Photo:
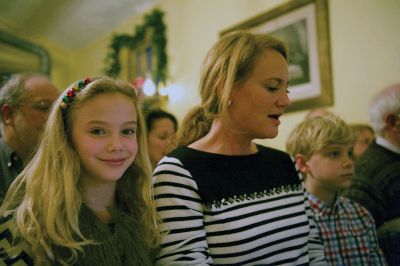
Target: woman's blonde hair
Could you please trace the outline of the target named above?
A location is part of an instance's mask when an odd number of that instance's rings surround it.
[[[0,216],[6,215],[11,212],[15,215],[19,236],[26,240],[32,249],[36,263],[48,262],[66,264],[72,264],[78,257],[78,251],[83,251],[83,246],[93,244],[93,240],[85,238],[80,231],[78,216],[82,202],[81,190],[79,186],[80,166],[80,160],[72,145],[71,138],[71,127],[73,119],[79,119],[78,109],[89,100],[101,94],[108,93],[119,93],[127,96],[131,99],[136,111],[138,128],[137,132],[138,152],[134,162],[117,182],[116,195],[116,201],[118,206],[127,211],[141,222],[143,232],[147,232],[145,241],[150,248],[157,246],[159,239],[159,235],[157,231],[156,213],[151,190],[151,166],[148,158],[147,135],[143,118],[134,90],[129,83],[107,77],[101,77],[95,79],[76,95],[72,103],[64,110],[61,106],[63,93],[54,104],[48,119],[39,148],[32,160],[16,179],[10,188],[0,209]],[[59,246],[70,251],[71,256],[67,258],[62,257],[55,252]]]
[[[227,114],[228,103],[232,88],[237,85],[247,80],[252,72],[256,61],[266,49],[272,49],[278,51],[287,59],[287,50],[285,44],[279,40],[265,34],[256,34],[244,31],[239,31],[223,35],[209,51],[203,63],[199,85],[201,100],[200,106],[196,107],[189,111],[185,118],[183,119],[181,128],[178,134],[178,146],[185,146],[204,136],[209,131],[212,122],[216,117],[220,117]]]

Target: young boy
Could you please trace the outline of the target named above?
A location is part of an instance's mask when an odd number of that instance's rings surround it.
[[[344,121],[333,115],[323,117],[309,118],[300,123],[291,133],[286,144],[287,151],[294,157],[297,167],[303,174],[311,208],[314,213],[315,221],[325,246],[326,259],[330,265],[386,265],[384,257],[378,245],[374,220],[367,210],[359,204],[339,195],[340,191],[349,187],[354,171],[352,153],[354,138],[351,131]]]

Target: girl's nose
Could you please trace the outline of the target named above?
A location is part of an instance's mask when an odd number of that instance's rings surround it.
[[[111,152],[115,151],[119,151],[123,150],[123,145],[121,137],[119,134],[114,134],[110,136],[108,144],[108,151]]]

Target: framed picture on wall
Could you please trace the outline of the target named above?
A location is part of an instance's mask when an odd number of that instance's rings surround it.
[[[13,73],[28,72],[38,72],[46,75],[50,75],[51,69],[51,61],[50,56],[47,51],[42,47],[16,36],[11,33],[1,30],[0,31],[0,87]]]
[[[289,54],[288,59],[290,80],[289,89],[289,97],[292,103],[286,110],[288,112],[296,111],[331,105],[333,104],[333,95],[330,50],[329,23],[328,12],[328,0],[295,0],[284,4],[225,30],[221,32],[221,35],[237,30],[247,30],[257,33],[266,33],[279,39],[285,42],[289,49]]]

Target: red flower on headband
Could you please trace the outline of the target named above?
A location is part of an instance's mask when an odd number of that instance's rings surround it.
[[[62,99],[61,106],[64,109],[66,109],[68,105],[72,103],[74,98],[76,95],[78,93],[88,85],[92,80],[90,77],[87,77],[82,80],[77,81],[71,88],[67,90]]]
[[[138,76],[133,82],[134,87],[139,89],[143,88],[144,83],[145,79],[143,76]]]
[[[76,93],[72,90],[71,89],[67,91],[67,96],[70,97],[74,97]]]

